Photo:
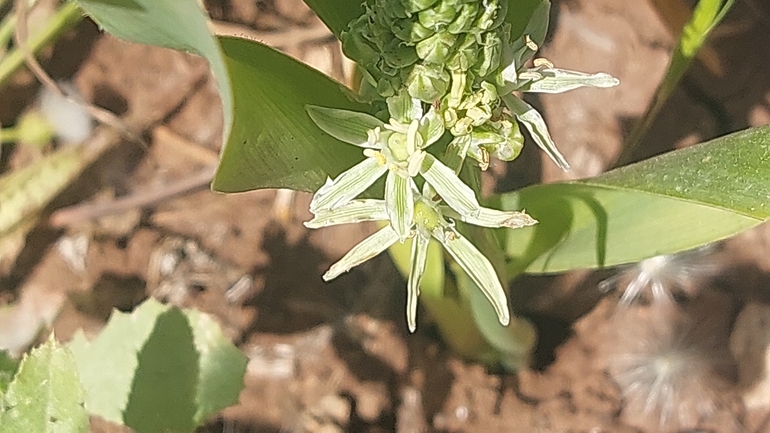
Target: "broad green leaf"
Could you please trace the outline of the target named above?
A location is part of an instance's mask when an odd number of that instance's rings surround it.
[[[531,273],[549,273],[581,268],[598,268],[639,261],[656,255],[675,253],[728,237],[758,224],[770,217],[770,125],[743,131],[609,172],[593,179],[535,186],[501,196],[503,208],[513,210],[523,209],[540,223],[535,226],[508,231],[506,248],[511,260],[511,275],[524,271]]]
[[[195,420],[199,424],[212,415],[228,407],[238,403],[240,391],[244,387],[243,382],[247,360],[241,351],[231,343],[211,316],[195,310],[190,310],[185,313],[188,318],[193,331],[195,347],[199,355],[199,378],[196,401],[197,405]]]
[[[124,422],[139,433],[192,432],[196,426],[196,391],[199,369],[199,357],[193,341],[193,332],[186,318],[179,309],[169,309],[155,317],[155,329],[136,356],[137,360],[137,367],[133,375],[132,387],[123,415]]]
[[[0,431],[7,433],[45,433],[49,432],[66,433],[87,432],[89,424],[88,416],[83,406],[84,390],[79,380],[73,356],[66,348],[61,346],[51,337],[45,344],[33,350],[23,359],[16,376],[3,397],[3,412],[0,416]]]
[[[222,102],[224,122],[223,137],[227,139],[232,121],[232,96],[226,68],[217,41],[209,30],[207,15],[200,2],[195,0],[74,0],[101,28],[117,37],[132,42],[169,48],[193,53],[204,57],[209,63],[217,83]]]
[[[305,2],[337,37],[339,38],[341,32],[346,29],[349,22],[357,18],[364,13],[363,4],[364,0],[304,0]]]
[[[69,346],[73,352],[87,392],[86,408],[89,413],[119,424],[125,424],[141,433],[172,431],[180,432],[191,431],[204,420],[220,410],[237,402],[245,371],[246,359],[221,332],[213,320],[196,311],[183,311],[148,300],[130,314],[116,312],[100,335],[92,342],[87,341],[82,333],[76,334]]]
[[[516,40],[525,35],[529,35],[530,39],[539,46],[543,45],[546,35],[549,22],[550,0],[518,0],[514,2],[509,2],[506,18],[506,22],[511,23],[511,36],[512,40]]]
[[[658,88],[651,104],[635,126],[625,143],[623,151],[618,159],[621,164],[627,162],[656,117],[662,107],[678,84],[684,74],[714,28],[718,25],[735,2],[735,0],[699,0],[690,19],[685,26],[672,56],[667,72]]]
[[[259,43],[235,38],[220,38],[230,76],[234,99],[235,115],[230,137],[222,153],[220,164],[212,187],[222,192],[240,192],[259,188],[274,187],[311,191],[323,184],[328,175],[334,177],[363,159],[360,148],[338,141],[321,130],[306,113],[305,106],[312,105],[366,112],[368,107],[351,101],[342,85],[311,68]]]

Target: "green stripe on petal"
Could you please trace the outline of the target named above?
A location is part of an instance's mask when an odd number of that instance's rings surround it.
[[[368,114],[346,110],[307,105],[305,108],[309,116],[318,127],[325,132],[338,140],[364,148],[382,149],[381,145],[369,142],[369,136],[368,131],[384,125],[382,121]]]
[[[534,219],[524,212],[516,211],[511,211],[507,212],[489,208],[481,207],[478,216],[466,216],[464,217],[447,206],[440,206],[440,210],[445,217],[456,218],[468,223],[479,226],[493,228],[498,228],[503,227],[512,229],[535,225],[538,221]]]
[[[618,79],[608,74],[604,73],[589,74],[580,72],[553,68],[555,69],[546,69],[538,71],[543,77],[533,82],[529,82],[517,90],[527,92],[547,93],[551,94],[560,93],[583,87],[607,88],[616,86],[620,83]]]
[[[463,216],[471,216],[478,215],[480,211],[480,206],[472,189],[461,181],[455,172],[442,163],[430,154],[426,154],[420,172],[425,179],[450,207]]]
[[[431,106],[431,108],[425,116],[420,119],[420,126],[421,134],[423,134],[424,140],[423,149],[426,148],[441,138],[445,130],[443,120],[438,112]]]
[[[344,257],[334,264],[323,276],[324,281],[328,281],[348,271],[354,267],[378,255],[395,243],[399,238],[395,231],[389,226],[386,226],[365,239],[350,250]]]
[[[330,179],[316,192],[310,204],[310,212],[316,214],[325,210],[330,210],[345,204],[363,192],[387,171],[387,167],[379,162],[376,158],[366,158],[365,160],[339,175],[334,181]]]
[[[408,237],[413,224],[414,210],[414,198],[409,179],[401,177],[393,171],[390,171],[387,176],[385,191],[385,204],[390,223],[402,242]]]
[[[511,112],[529,131],[535,141],[558,166],[564,170],[569,170],[569,165],[563,155],[559,152],[548,131],[544,120],[537,110],[512,94],[503,96],[503,101]]]
[[[466,239],[460,235],[453,233],[449,237],[444,233],[443,228],[434,230],[433,235],[444,247],[482,291],[492,305],[502,325],[507,326],[510,321],[510,314],[508,308],[506,295],[494,269],[489,260]]]
[[[419,234],[412,240],[411,261],[411,265],[408,279],[407,294],[407,319],[408,327],[410,332],[415,332],[416,328],[416,319],[418,299],[420,291],[420,282],[426,266],[427,258],[427,252],[430,239]]]
[[[366,199],[361,200],[353,200],[344,205],[331,209],[324,209],[315,214],[313,219],[304,223],[306,227],[314,229],[341,224],[357,223],[367,221],[374,221],[387,220],[388,216],[384,200]]]

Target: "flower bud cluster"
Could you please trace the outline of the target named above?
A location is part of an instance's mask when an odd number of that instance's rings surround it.
[[[366,13],[349,24],[349,30],[342,35],[344,52],[362,67],[368,75],[365,85],[371,85],[382,98],[397,94],[402,87],[408,89],[410,96],[428,104],[442,99],[460,75],[469,88],[476,87],[485,80],[501,80],[500,73],[504,64],[502,54],[510,38],[510,25],[504,22],[507,0],[372,0],[364,4]]]

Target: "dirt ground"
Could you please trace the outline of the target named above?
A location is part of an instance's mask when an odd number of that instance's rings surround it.
[[[240,404],[200,428],[199,432],[467,432],[770,432],[770,351],[770,226],[764,225],[695,256],[694,277],[671,309],[645,302],[619,307],[619,292],[600,288],[598,283],[623,270],[522,278],[512,287],[513,309],[536,323],[541,337],[533,368],[507,375],[455,357],[441,340],[427,313],[422,310],[417,334],[409,335],[404,319],[405,282],[384,255],[327,284],[320,277],[330,264],[374,229],[365,225],[309,231],[300,223],[308,219],[309,195],[298,193],[288,205],[284,194],[268,190],[228,196],[210,192],[204,187],[220,149],[222,124],[218,97],[203,61],[190,55],[125,43],[103,35],[87,20],[46,54],[44,65],[56,79],[71,80],[86,100],[119,114],[141,113],[148,121],[147,147],[125,142],[106,155],[57,201],[51,223],[33,231],[17,260],[0,278],[2,301],[19,301],[19,314],[0,318],[0,346],[15,347],[49,321],[60,338],[67,339],[78,327],[97,334],[113,307],[126,311],[148,296],[211,313],[250,359]],[[541,54],[559,67],[590,72],[608,71],[623,83],[612,90],[589,89],[528,99],[543,111],[553,136],[574,169],[565,174],[549,163],[531,143],[516,162],[493,165],[490,179],[498,190],[511,190],[531,183],[597,175],[615,163],[623,139],[647,106],[665,70],[675,37],[649,1],[599,0],[554,1],[551,34]],[[640,159],[747,127],[770,124],[770,4],[761,0],[739,0],[674,94],[634,156]],[[338,44],[300,0],[206,0],[217,31],[264,41],[343,81],[350,69],[340,54]],[[7,125],[33,100],[38,86],[23,73],[1,96],[0,121]],[[77,204],[90,203],[108,209],[116,198],[141,197],[178,188],[189,193],[170,195],[145,207],[93,218]],[[20,148],[3,154],[0,168],[9,169],[33,157]],[[95,421],[95,431],[121,431]]]

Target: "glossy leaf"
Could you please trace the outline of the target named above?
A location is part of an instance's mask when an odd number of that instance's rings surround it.
[[[0,416],[0,431],[7,433],[49,432],[76,433],[84,433],[88,431],[89,420],[83,405],[85,392],[79,380],[72,354],[51,337],[44,345],[31,351],[22,361],[16,376],[3,397],[2,408],[3,412]]]
[[[239,192],[260,188],[275,187],[311,191],[323,184],[328,175],[334,177],[363,159],[360,148],[341,142],[322,131],[308,116],[304,107],[311,105],[366,112],[368,107],[350,100],[343,86],[315,70],[277,51],[256,42],[235,38],[220,38],[230,76],[234,98],[235,114],[230,137],[222,152],[220,164],[213,185],[214,190],[225,192]]]
[[[115,312],[102,333],[93,341],[87,341],[81,332],[76,334],[69,346],[74,354],[83,383],[88,392],[85,404],[89,413],[113,422],[127,425],[142,433],[173,431],[180,432],[191,431],[204,420],[226,407],[236,403],[243,384],[246,362],[245,358],[222,333],[215,321],[195,311],[183,311],[149,300],[130,314]]]
[[[747,130],[684,149],[666,154],[586,180],[534,186],[500,196],[503,208],[513,210],[523,209],[540,223],[535,226],[508,231],[506,248],[511,260],[512,276],[524,271],[531,273],[549,273],[581,268],[598,268],[639,261],[656,255],[675,253],[728,237],[770,219],[770,126]]]

